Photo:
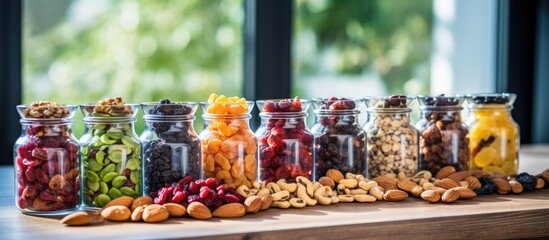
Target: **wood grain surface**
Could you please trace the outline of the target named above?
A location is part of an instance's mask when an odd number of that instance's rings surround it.
[[[22,214],[14,207],[14,186],[13,167],[0,167],[0,222],[0,239],[172,239],[188,238],[223,239],[420,239],[484,239],[549,238],[549,189],[515,195],[497,195],[483,196],[470,200],[459,200],[452,204],[431,204],[419,199],[410,198],[402,202],[350,203],[325,206],[308,207],[304,209],[272,209],[239,219],[212,219],[205,222],[188,218],[173,219],[157,224],[133,223],[116,223],[106,222],[100,225],[80,227],[69,227],[59,224],[59,218],[34,217]],[[520,170],[532,173],[538,173],[549,167],[549,146],[534,146],[521,149]]]

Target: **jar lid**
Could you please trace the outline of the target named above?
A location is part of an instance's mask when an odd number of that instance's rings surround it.
[[[511,108],[514,103],[516,99],[517,95],[513,93],[487,93],[483,94],[470,94],[466,96],[469,104],[468,108]]]
[[[260,111],[260,116],[267,116],[265,117],[274,116],[279,116],[294,117],[307,116],[307,111],[310,105],[310,101],[305,99],[301,99],[298,97],[291,99],[274,99],[260,100],[256,101],[258,107]]]
[[[77,108],[77,106],[75,105],[60,104],[55,102],[43,101],[36,101],[29,104],[15,106],[23,122],[32,122],[36,121],[47,122],[56,122],[60,121],[67,122],[72,122]]]
[[[466,96],[457,94],[455,95],[449,95],[441,94],[439,95],[421,95],[417,96],[418,101],[421,109],[428,110],[462,110],[462,105]]]
[[[194,115],[199,105],[195,102],[173,102],[168,99],[163,99],[158,102],[150,102],[140,103],[141,107],[144,114],[144,120],[150,120],[161,119],[166,120],[171,119],[175,120],[182,119],[194,119]]]
[[[414,104],[415,97],[411,96],[401,95],[394,95],[390,96],[365,97],[365,101],[368,111],[379,111],[396,112],[411,111],[410,107]]]

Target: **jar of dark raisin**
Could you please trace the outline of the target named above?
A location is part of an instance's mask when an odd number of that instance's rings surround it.
[[[369,177],[374,178],[378,176],[389,175],[395,176],[401,172],[410,178],[418,172],[419,156],[419,133],[412,123],[410,115],[412,111],[410,107],[415,98],[408,96],[395,95],[388,97],[370,97],[366,98],[366,102],[369,119],[365,126],[367,137],[367,146]]]
[[[442,167],[450,165],[454,166],[457,171],[469,170],[469,148],[468,129],[462,121],[461,113],[464,96],[457,95],[449,96],[440,95],[438,96],[418,96],[421,112],[421,116],[415,127],[420,130],[420,170],[428,170],[434,174],[438,172]]]
[[[200,162],[200,141],[193,127],[193,123],[195,118],[194,114],[199,104],[192,102],[172,102],[166,99],[155,103],[146,103],[140,104],[144,113],[145,128],[140,138],[143,146],[144,195],[148,195],[152,192],[156,192],[167,184],[177,182],[186,176],[190,176],[196,179],[200,178],[201,169]]]
[[[142,195],[142,180],[141,143],[134,129],[135,116],[138,109],[138,104],[125,104],[120,98],[102,100],[96,104],[84,104],[80,106],[84,116],[84,121],[86,126],[84,134],[80,139],[80,149],[82,161],[82,185],[83,207],[92,209],[102,207],[110,201],[121,196],[138,197]]]
[[[306,126],[305,120],[307,116],[306,112],[310,103],[308,100],[301,100],[297,97],[293,99],[259,100],[257,103],[260,110],[261,124],[256,133],[258,139],[259,155],[259,175],[260,181],[271,182],[283,179],[289,182],[294,182],[296,177],[301,176],[313,179],[313,161],[312,156],[313,136]]]
[[[479,94],[466,96],[469,103],[469,117],[466,124],[470,127],[469,141],[471,169],[474,170],[481,169],[485,171],[506,176],[517,174],[518,168],[520,133],[518,124],[514,121],[511,115],[513,104],[516,98],[516,94],[506,93],[500,94]]]
[[[15,178],[16,178],[15,191],[16,207],[23,213],[34,215],[63,215],[79,208],[80,202],[80,188],[78,150],[78,142],[70,129],[77,106],[73,105],[66,105],[49,102],[35,102],[29,105],[18,105],[17,109],[21,117],[22,133],[15,143],[14,152]]]
[[[328,99],[313,99],[313,103],[316,120],[315,124],[311,130],[314,136],[314,145],[315,179],[325,176],[328,170],[333,168],[339,170],[344,174],[349,173],[360,174],[367,177],[366,137],[365,132],[358,123],[359,108],[363,101],[362,99],[337,98],[333,97]]]

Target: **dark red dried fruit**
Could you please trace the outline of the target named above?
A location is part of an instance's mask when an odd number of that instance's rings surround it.
[[[194,183],[196,182],[191,182],[189,186],[189,192],[193,194],[198,194],[200,189],[198,184]]]
[[[232,194],[227,194],[222,198],[222,202],[225,204],[230,203],[236,203],[240,202],[239,198],[236,196]]]
[[[170,198],[169,202],[172,203],[179,203],[185,199],[184,197],[185,197],[183,193],[183,192],[180,191],[173,194],[174,195]]]
[[[202,188],[201,186],[200,192],[199,194],[200,198],[204,200],[209,195],[210,191],[210,190],[207,186],[203,186]]]
[[[158,192],[158,196],[154,198],[154,203],[156,204],[160,204],[160,205],[165,203],[168,197],[169,191],[169,189],[167,188],[161,188]]]

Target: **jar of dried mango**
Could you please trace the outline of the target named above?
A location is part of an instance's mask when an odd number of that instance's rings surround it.
[[[516,98],[516,94],[503,93],[501,94],[484,94],[468,95],[469,109],[469,118],[466,124],[470,127],[469,144],[471,159],[471,163],[470,167],[474,170],[478,169],[506,176],[516,174],[518,170],[519,129],[519,127],[512,117],[511,112],[514,102]]]
[[[247,101],[243,98],[234,97],[228,98],[222,95],[220,96],[213,94],[209,97],[208,102],[201,102],[200,105],[203,111],[204,129],[199,135],[202,145],[202,178],[208,178],[212,177],[229,187],[236,187],[243,185],[250,187],[257,177],[257,139],[254,135],[249,126],[250,113],[254,105],[254,101]]]

